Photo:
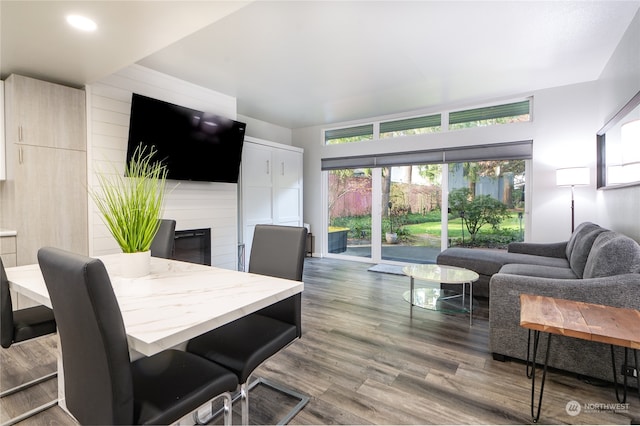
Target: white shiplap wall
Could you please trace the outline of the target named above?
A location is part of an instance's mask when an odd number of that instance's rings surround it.
[[[131,100],[132,92],[195,109],[215,113],[232,119],[236,119],[236,99],[134,64],[119,72],[109,76],[87,87],[88,159],[88,184],[94,188],[97,184],[95,171],[124,173]],[[168,181],[169,193],[166,198],[164,217],[177,220],[176,229],[211,228],[212,242],[212,265],[235,270],[237,266],[238,189],[236,184],[180,181]],[[89,219],[89,253],[95,256],[120,252],[119,247],[103,223],[98,212],[90,200]]]

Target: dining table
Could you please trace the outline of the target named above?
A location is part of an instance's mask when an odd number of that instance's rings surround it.
[[[122,254],[96,256],[104,263],[121,311],[132,359],[155,354],[163,350],[173,348],[184,349],[190,339],[285,299],[295,296],[304,290],[303,282],[191,263],[161,258],[151,257],[150,274],[137,278],[126,278],[122,276]],[[52,307],[48,292],[38,264],[6,268],[10,289],[48,307]],[[64,349],[58,346],[58,389],[59,405],[65,409],[64,396],[64,370],[61,353]]]

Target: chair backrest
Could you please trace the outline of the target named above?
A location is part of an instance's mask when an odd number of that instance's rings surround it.
[[[248,272],[266,275],[298,281],[302,281],[304,262],[307,230],[303,227],[298,227],[274,225],[256,225],[252,243]]]
[[[51,300],[58,328],[62,351],[66,404],[69,410],[81,424],[132,424],[134,410],[133,387],[128,347],[123,320],[109,277],[103,263],[99,260],[53,248],[44,247],[38,251],[38,260]]]
[[[0,257],[0,344],[3,348],[7,348],[12,345],[14,338],[13,310],[12,305],[12,301],[9,287],[9,283],[3,263]]]
[[[296,227],[273,225],[256,225],[253,239],[248,272],[298,281],[302,281],[305,253],[307,230],[303,227]],[[258,313],[296,326],[298,338],[302,335],[301,316],[301,295],[297,294],[263,309]]]
[[[152,242],[150,250],[151,250],[151,256],[169,259],[173,257],[175,246],[175,231],[176,221],[168,219],[161,219],[159,228]]]

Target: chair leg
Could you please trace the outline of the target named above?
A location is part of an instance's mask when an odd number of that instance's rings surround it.
[[[256,378],[249,386],[247,390],[246,419],[246,424],[244,415],[245,411],[245,406],[243,406],[243,425],[248,425],[248,391],[261,384],[273,389],[284,394],[300,400],[296,406],[289,411],[283,418],[278,421],[277,425],[285,425],[289,423],[297,413],[299,413],[310,400],[308,396],[272,381],[264,378]]]
[[[243,426],[248,426],[249,422],[249,389],[247,389],[247,385],[248,379],[247,382],[242,383],[240,386],[241,410],[241,420]]]
[[[57,372],[54,372],[38,378],[4,391],[0,392],[0,399],[13,394],[14,394],[43,382],[47,381],[53,378],[57,377]],[[41,405],[18,416],[8,420],[0,425],[1,426],[9,426],[15,424],[58,404],[58,398]]]
[[[57,372],[54,372],[22,384],[10,389],[0,392],[0,398],[16,393],[40,383],[51,379],[57,377]]]
[[[224,425],[227,426],[232,426],[232,402],[231,395],[227,392],[224,396]]]
[[[20,422],[43,411],[53,407],[58,404],[58,400],[56,399],[51,401],[29,411],[14,418],[10,419],[0,426],[10,426]]]
[[[310,399],[308,396],[264,378],[258,378],[249,383],[250,377],[246,382],[241,384],[239,391],[235,393],[232,398],[229,394],[228,399],[225,397],[225,407],[214,412],[212,400],[211,414],[205,420],[198,418],[198,411],[194,412],[193,417],[196,424],[201,425],[207,424],[224,410],[225,415],[229,412],[228,424],[225,416],[225,426],[231,426],[232,413],[231,410],[233,403],[240,399],[241,409],[241,421],[243,426],[249,426],[249,393],[251,389],[261,384],[284,394],[300,400],[297,405],[288,412],[283,418],[278,421],[277,425],[284,425],[289,423],[297,413],[301,411]]]
[[[211,400],[211,411],[208,417],[204,420],[199,419],[198,409],[193,414],[193,420],[195,424],[200,425],[206,425],[213,419],[222,413],[224,417],[223,416],[223,421],[225,426],[232,426],[232,396],[228,391],[217,396]],[[215,411],[214,403],[219,397],[224,399],[222,408]]]

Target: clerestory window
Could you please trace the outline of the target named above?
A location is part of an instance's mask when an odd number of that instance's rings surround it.
[[[441,114],[436,114],[434,115],[424,116],[398,120],[385,122],[380,122],[380,138],[389,138],[412,135],[441,132]]]
[[[459,111],[449,113],[449,129],[452,130],[476,127],[510,123],[530,121],[530,100],[525,101]]]

